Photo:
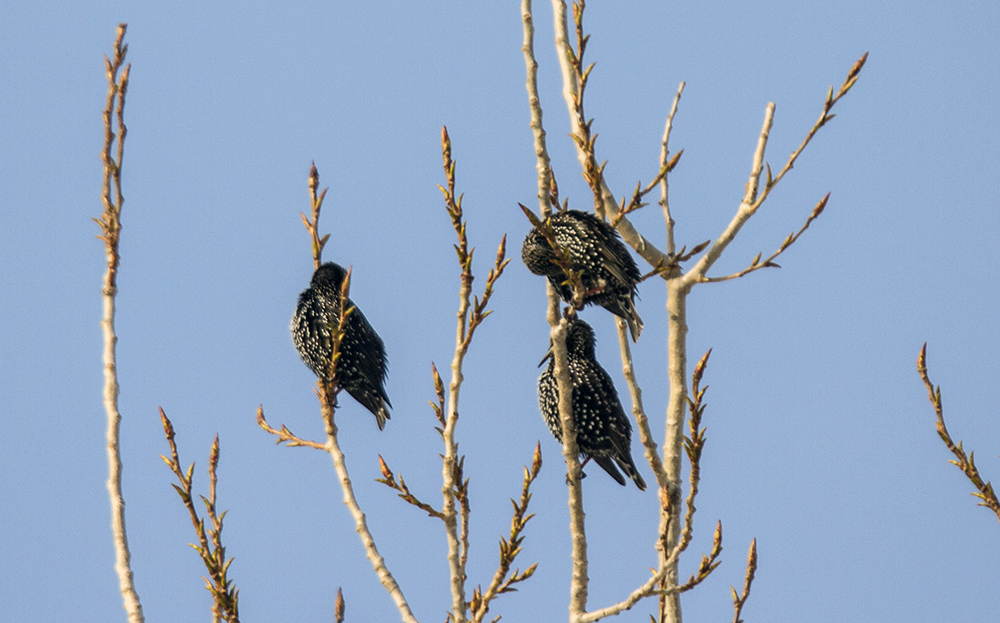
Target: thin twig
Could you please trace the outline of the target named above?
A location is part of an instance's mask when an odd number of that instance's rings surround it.
[[[572,383],[568,369],[566,343],[566,322],[560,319],[561,299],[553,285],[546,279],[547,315],[553,352],[554,372],[560,397],[559,404],[560,419],[563,433],[563,454],[567,469],[573,564],[570,605],[570,619],[574,620],[585,612],[587,595],[587,573],[585,519],[582,500],[581,472],[574,424],[572,418]],[[524,41],[522,49],[525,59],[531,123],[534,135],[538,177],[538,196],[541,216],[547,222],[553,205],[559,206],[558,190],[546,148],[541,108],[537,85],[537,66],[533,45],[534,32],[531,0],[521,0]],[[571,79],[566,51],[570,48],[566,38],[566,4],[553,1],[553,9],[556,25],[556,46],[564,76],[564,97],[573,98],[568,92],[575,91],[575,84],[568,83]],[[578,276],[573,291],[581,290]],[[551,245],[559,258],[559,245]],[[529,220],[534,216],[522,206]],[[573,273],[566,273],[572,282]],[[560,45],[560,31],[563,39]]]
[[[680,158],[683,154],[683,150],[680,150],[667,162],[662,165],[658,173],[651,182],[642,188],[641,182],[636,184],[631,201],[627,204],[623,198],[617,214],[610,218],[610,224],[614,227],[627,215],[647,205],[642,201],[644,197],[661,184],[668,174],[676,167],[679,162]]]
[[[379,553],[372,535],[367,525],[366,518],[357,501],[347,469],[344,455],[339,446],[334,418],[335,405],[326,384],[321,381],[320,386],[321,409],[327,429],[327,440],[326,450],[330,454],[344,494],[344,502],[355,521],[356,530],[360,537],[368,558],[380,580],[389,593],[401,615],[403,621],[407,623],[416,623],[416,619],[411,610],[398,584],[387,567],[384,559]]]
[[[803,225],[798,231],[788,235],[779,248],[767,258],[762,261],[760,253],[754,258],[749,266],[741,271],[722,277],[705,277],[700,281],[714,283],[739,278],[762,268],[781,268],[774,260],[798,240],[815,219],[823,212],[830,197],[830,192],[815,206],[813,211]]]
[[[707,386],[702,388],[700,384],[711,353],[711,349],[701,357],[692,374],[691,395],[687,400],[689,416],[689,435],[683,439],[684,449],[689,461],[689,488],[685,503],[683,522],[678,538],[673,536],[677,530],[677,519],[681,513],[673,506],[680,495],[660,494],[664,507],[661,516],[670,519],[666,523],[667,530],[661,532],[660,549],[670,552],[663,564],[672,572],[676,572],[678,558],[688,547],[693,537],[693,518],[696,511],[695,501],[699,490],[700,478],[700,460],[705,442],[705,430],[700,426],[705,407],[703,400]],[[679,616],[679,593],[689,590],[704,581],[720,563],[718,559],[722,549],[722,525],[719,521],[713,539],[713,547],[709,555],[703,555],[697,573],[691,576],[685,584],[679,586],[666,576],[661,586],[661,592],[660,613],[670,612],[672,616]]]
[[[630,609],[644,599],[656,595],[663,597],[680,594],[700,584],[719,564],[718,559],[722,549],[722,523],[718,521],[713,540],[713,547],[709,555],[703,555],[698,572],[690,578],[688,582],[680,586],[673,584],[665,585],[664,580],[668,572],[681,552],[677,548],[672,551],[665,564],[661,566],[659,570],[654,570],[649,579],[642,585],[631,593],[623,600],[613,605],[586,613],[577,619],[577,623],[592,623],[601,619],[616,615]]]
[[[331,234],[320,237],[318,231],[318,222],[322,205],[326,195],[328,188],[318,192],[319,184],[319,173],[314,161],[311,166],[309,178],[309,185],[312,219],[308,218],[304,213],[299,213],[311,238],[314,261],[314,268],[318,269],[322,262],[322,252]]]
[[[520,501],[511,500],[513,512],[509,537],[500,539],[500,559],[498,568],[490,584],[484,593],[479,586],[474,592],[470,605],[472,623],[480,623],[488,612],[490,604],[497,595],[517,591],[514,585],[531,577],[537,567],[536,562],[523,571],[517,569],[511,574],[510,569],[522,548],[523,537],[522,533],[527,523],[534,515],[526,513],[531,498],[530,487],[539,474],[542,464],[540,442],[535,449],[531,468],[525,467]]]
[[[830,112],[833,107],[855,84],[869,54],[865,53],[852,67],[847,77],[834,97],[832,85],[825,99],[822,112],[799,146],[789,157],[777,176],[773,176],[770,165],[765,163],[765,152],[773,122],[775,107],[774,102],[767,104],[764,121],[752,162],[751,172],[746,187],[746,192],[736,214],[723,233],[719,236],[708,250],[683,278],[688,284],[704,280],[708,270],[721,256],[726,247],[731,243],[747,220],[757,212],[777,184],[791,169],[798,158],[821,127],[835,117]],[[761,190],[761,178],[766,166],[767,175]]]
[[[638,384],[635,373],[631,350],[629,335],[626,322],[621,319],[616,319],[624,375],[631,397],[633,414],[636,419],[640,440],[644,447],[646,457],[648,461],[660,487],[665,487],[667,483],[667,475],[660,457],[658,446],[652,435],[642,401],[642,391]]]
[[[751,587],[757,567],[756,539],[753,539],[749,551],[744,585],[742,594],[737,594],[736,589],[731,587],[735,610],[733,623],[743,623],[743,619],[741,618],[742,610],[750,594]]]
[[[757,186],[764,163],[765,151],[773,121],[775,109],[774,103],[769,103],[765,110],[765,115],[758,141],[753,157],[750,175],[745,196],[739,207],[736,214],[724,231],[706,252],[681,280],[691,283],[703,280],[708,269],[717,260],[728,245],[735,237],[745,223],[755,212],[753,204],[757,196]]]
[[[456,165],[451,156],[451,140],[444,126],[441,135],[443,166],[446,178],[446,187],[439,186],[459,242],[455,246],[461,271],[455,349],[451,367],[452,376],[449,386],[447,406],[440,402],[443,397],[440,379],[434,367],[435,385],[438,392],[439,404],[435,409],[443,425],[440,430],[445,446],[442,464],[442,490],[443,504],[440,512],[445,523],[452,598],[451,618],[456,623],[466,623],[469,605],[465,593],[466,572],[469,544],[468,536],[470,507],[468,495],[468,480],[463,477],[464,457],[459,455],[455,433],[459,418],[459,399],[463,379],[463,363],[476,329],[491,312],[487,308],[496,283],[509,262],[506,258],[506,235],[500,242],[494,264],[488,275],[482,296],[472,297],[473,274],[471,269],[474,249],[469,248],[461,195],[456,195]]]
[[[666,250],[668,255],[675,256],[676,248],[674,232],[675,222],[671,214],[668,196],[668,176],[664,175],[660,182],[661,193],[660,204],[663,211],[666,228]],[[664,132],[661,144],[660,164],[661,168],[665,168],[669,161],[669,140],[673,125],[673,120],[676,114],[681,96],[686,83],[682,81],[679,85],[670,110],[666,120]]]
[[[209,477],[209,496],[200,496],[206,508],[211,527],[207,530],[204,521],[199,515],[194,503],[193,484],[193,462],[186,470],[182,470],[176,445],[174,427],[164,411],[160,408],[161,421],[170,450],[170,457],[160,456],[181,484],[172,484],[187,509],[199,543],[191,545],[202,559],[207,571],[206,588],[213,596],[213,622],[239,623],[239,591],[228,577],[228,570],[233,560],[226,557],[226,551],[221,540],[225,511],[218,514],[216,504],[217,472],[220,451],[218,434],[216,436],[210,452],[208,473]]]
[[[460,566],[463,571],[467,569],[468,557],[470,547],[469,534],[469,521],[471,513],[471,505],[468,494],[469,488],[469,479],[464,476],[464,455],[455,464],[455,498],[459,508],[460,532]]]
[[[357,501],[347,469],[344,455],[339,445],[335,421],[336,397],[340,390],[336,373],[336,363],[340,355],[340,348],[348,317],[354,308],[344,309],[342,304],[337,327],[330,327],[332,348],[328,373],[317,381],[318,395],[327,438],[325,449],[330,454],[344,494],[344,502],[355,521],[357,531],[362,541],[367,556],[380,580],[394,601],[405,623],[416,623],[416,619],[398,584],[378,551],[373,537],[367,525],[366,518]],[[310,177],[310,189],[313,207],[312,233],[314,262],[317,267],[321,264],[322,249],[329,235],[317,240],[319,209],[326,191],[317,196],[318,173],[313,165]],[[349,268],[341,287],[341,301],[348,301],[351,272]]]
[[[295,435],[282,423],[280,430],[275,429],[269,425],[264,416],[262,405],[258,407],[257,418],[258,425],[265,431],[277,437],[276,444],[286,443],[290,447],[308,447],[324,451],[326,451],[326,445],[318,442],[301,438]]]
[[[383,478],[375,480],[399,492],[399,497],[408,503],[422,510],[432,517],[444,520],[444,515],[430,505],[419,500],[408,488],[401,473],[397,484],[394,473],[388,466],[381,455],[379,455],[380,468]]]
[[[489,272],[482,297],[474,296],[472,310],[469,320],[469,325],[463,346],[467,351],[476,330],[486,317],[493,312],[487,309],[490,299],[494,292],[494,287],[510,260],[506,255],[506,234],[504,234],[498,247],[494,265]]]
[[[538,178],[538,194],[539,208],[543,219],[550,217],[553,201],[553,195],[555,195],[555,202],[558,208],[558,192],[553,190],[556,186],[546,145],[546,134],[542,123],[543,115],[537,83],[538,64],[535,58],[533,45],[534,31],[532,12],[532,0],[522,0],[523,41],[522,50],[525,61],[527,77],[526,81],[531,119],[530,125],[533,133],[536,158],[536,167]]]
[[[668,590],[674,593],[682,593],[690,590],[705,580],[718,566],[722,562],[718,559],[722,551],[722,529],[721,520],[717,524],[713,539],[713,547],[709,554],[703,554],[697,572],[689,577],[688,581],[681,585],[674,587],[668,587]]]
[[[465,570],[461,563],[461,543],[459,535],[455,493],[456,489],[455,468],[459,459],[454,435],[459,416],[458,408],[461,385],[463,380],[462,365],[468,345],[466,340],[469,323],[469,311],[473,276],[471,270],[472,254],[469,250],[462,210],[462,196],[455,196],[455,164],[451,157],[451,143],[445,127],[441,134],[443,161],[448,188],[440,187],[459,242],[456,246],[461,272],[456,334],[456,345],[451,367],[452,377],[449,387],[447,414],[442,432],[445,448],[442,471],[442,487],[443,505],[441,511],[445,521],[452,600],[452,616],[454,623],[466,623]]]
[[[763,192],[755,200],[753,195],[749,195],[755,210],[764,202],[773,188],[793,167],[795,162],[820,128],[836,116],[829,113],[833,107],[843,96],[847,94],[857,81],[868,56],[867,51],[855,63],[849,71],[847,76],[835,96],[833,92],[833,86],[830,87],[821,113],[817,121],[810,130],[799,146],[789,157],[786,163],[777,176],[772,177],[770,166],[767,166],[767,177]],[[758,169],[757,183],[759,184],[759,173]],[[756,194],[756,183],[753,190]]]
[[[684,527],[682,531],[681,539],[676,547],[682,552],[691,541],[693,528],[693,517],[696,511],[695,502],[699,489],[700,479],[700,461],[706,440],[705,429],[700,426],[706,406],[703,401],[707,387],[700,386],[703,375],[712,350],[710,348],[697,363],[692,374],[691,396],[688,400],[689,422],[689,434],[684,441],[684,448],[689,460],[689,488],[685,503]]]
[[[120,454],[120,431],[121,415],[118,409],[119,384],[117,374],[115,317],[116,311],[117,275],[120,263],[119,245],[123,199],[121,174],[127,129],[124,120],[124,108],[131,66],[123,64],[128,47],[123,41],[128,25],[122,23],[118,26],[112,59],[105,56],[108,87],[106,106],[103,113],[105,138],[102,154],[104,166],[103,192],[102,196],[104,211],[101,217],[95,220],[101,228],[100,238],[105,244],[107,267],[102,286],[103,309],[102,328],[104,344],[103,355],[104,377],[103,401],[107,416],[106,444],[109,473],[107,484],[110,502],[113,539],[115,550],[115,568],[124,605],[130,623],[143,623],[144,619],[141,603],[135,586],[128,545],[125,517],[125,505],[122,493],[122,466]]]
[[[629,610],[642,600],[651,596],[657,593],[656,585],[661,582],[663,575],[662,571],[652,575],[644,584],[634,591],[624,600],[611,606],[585,613],[576,619],[576,623],[592,623],[601,619],[617,615],[625,611]]]
[[[961,440],[955,444],[945,424],[943,414],[943,407],[940,387],[933,385],[929,379],[926,362],[926,342],[919,353],[917,365],[918,372],[927,389],[930,402],[934,406],[937,418],[936,426],[939,436],[948,448],[956,458],[949,461],[960,469],[977,490],[972,495],[981,501],[977,505],[986,507],[992,510],[1000,521],[1000,501],[991,483],[983,480],[974,462],[974,452],[965,453]]]

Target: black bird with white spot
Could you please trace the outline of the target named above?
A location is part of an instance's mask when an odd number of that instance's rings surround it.
[[[569,254],[571,270],[582,271],[581,280],[585,293],[583,302],[597,304],[625,320],[628,324],[633,341],[637,341],[643,326],[634,304],[634,298],[641,275],[637,266],[615,229],[592,214],[576,210],[569,210],[551,215],[550,222],[556,243]],[[521,259],[533,274],[546,276],[566,302],[571,302],[574,294],[563,270],[556,262],[556,254],[542,232],[534,227],[523,242]]]
[[[375,415],[379,430],[383,429],[390,416],[388,409],[391,405],[384,387],[387,371],[387,364],[384,343],[349,297],[342,306],[341,288],[346,275],[344,268],[332,262],[326,262],[315,271],[309,288],[301,293],[291,324],[292,340],[302,360],[319,377],[331,380],[328,375],[332,348],[332,329],[337,327],[343,309],[355,308],[347,317],[336,368],[337,383],[362,405]]]
[[[596,360],[594,332],[590,325],[579,319],[573,319],[569,321],[566,338],[568,365],[573,386],[572,397],[573,420],[577,430],[577,443],[580,454],[586,458],[583,464],[592,459],[623,487],[627,484],[618,467],[642,490],[646,490],[646,483],[638,472],[631,456],[631,424],[624,411],[611,378]],[[558,406],[559,394],[554,371],[556,362],[551,347],[542,362],[548,361],[548,367],[539,378],[538,395],[541,412],[548,427],[558,441],[562,444],[562,428]]]

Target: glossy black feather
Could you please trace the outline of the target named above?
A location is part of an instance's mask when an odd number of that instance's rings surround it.
[[[631,457],[631,424],[623,409],[612,380],[596,359],[594,331],[587,323],[579,319],[572,319],[568,325],[567,340],[568,364],[573,386],[572,402],[574,423],[577,429],[577,444],[581,455],[592,459],[623,486],[627,483],[617,468],[621,469],[642,491],[647,487]],[[543,361],[548,360],[548,366],[539,378],[538,393],[540,408],[547,425],[557,440],[562,444],[562,428],[558,409],[559,393],[554,373],[555,363],[551,349]]]
[[[582,271],[581,280],[585,291],[584,304],[598,304],[628,322],[633,341],[637,340],[644,325],[635,308],[634,300],[641,275],[635,262],[615,230],[607,223],[588,213],[575,210],[568,210],[551,215],[550,221],[556,243],[568,252],[572,271]],[[532,273],[546,276],[566,302],[570,302],[574,295],[563,269],[556,263],[556,254],[542,233],[535,227],[527,236],[522,246],[522,260]]]
[[[337,327],[342,309],[355,308],[347,317],[336,370],[337,383],[356,400],[374,414],[381,431],[390,417],[388,409],[392,405],[383,386],[388,372],[384,343],[352,300],[348,298],[345,305],[341,305],[341,287],[347,272],[340,266],[328,261],[313,274],[310,287],[301,293],[291,324],[292,340],[302,360],[319,377],[329,378],[329,365],[332,352],[332,328]]]

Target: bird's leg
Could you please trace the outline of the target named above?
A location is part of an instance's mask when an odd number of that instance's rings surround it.
[[[587,477],[586,473],[583,472],[582,469],[592,457],[587,456],[581,465],[581,480]],[[570,479],[568,473],[566,477],[566,483],[568,487],[570,483]]]

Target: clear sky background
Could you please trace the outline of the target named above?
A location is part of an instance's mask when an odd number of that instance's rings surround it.
[[[519,566],[540,562],[536,576],[490,610],[510,621],[560,621],[567,615],[570,566],[564,464],[536,408],[537,363],[547,348],[544,283],[519,262],[520,243],[529,228],[516,203],[535,206],[535,166],[525,87],[519,2],[248,3],[10,2],[0,11],[0,417],[0,617],[5,621],[124,621],[113,568],[101,391],[100,285],[105,259],[92,218],[100,214],[104,65],[118,22],[127,21],[132,75],[128,98],[118,330],[126,514],[137,586],[148,621],[206,621],[210,605],[190,523],[158,455],[167,451],[156,407],[174,419],[183,462],[196,461],[196,488],[205,493],[207,454],[214,433],[222,438],[219,499],[244,621],[330,621],[338,585],[346,593],[348,621],[398,621],[398,614],[365,558],[326,454],[277,446],[253,421],[258,404],[272,422],[314,439],[324,434],[310,374],[292,348],[287,324],[313,267],[299,212],[308,209],[307,174],[313,159],[329,192],[320,228],[332,234],[325,258],[354,267],[353,297],[388,345],[392,419],[380,434],[370,413],[348,398],[337,416],[354,485],[380,548],[420,621],[442,621],[450,604],[443,528],[378,484],[378,453],[426,500],[440,505],[440,443],[431,409],[431,361],[446,370],[453,351],[458,279],[450,224],[441,200],[440,126],[450,128],[480,289],[501,235],[509,234],[511,262],[468,357],[458,436],[472,487],[471,585],[488,583],[497,562],[497,537],[509,529],[509,507],[537,439],[545,456]],[[767,160],[778,167],[818,117],[826,93],[866,50],[871,56],[854,90],[711,274],[737,271],[798,228],[820,197],[832,192],[828,210],[772,270],[695,290],[689,305],[691,361],[710,347],[703,479],[693,542],[680,573],[693,573],[718,519],[724,525],[724,564],[682,603],[689,620],[731,620],[730,585],[742,585],[747,546],[758,539],[760,564],[746,621],[995,621],[1000,569],[1000,525],[975,502],[940,440],[914,361],[924,340],[953,435],[975,451],[984,475],[1000,482],[997,181],[1000,177],[1000,6],[995,2],[593,2],[586,12],[593,72],[586,102],[612,189],[620,196],[654,175],[665,116],[679,81],[687,81],[671,144],[686,151],[670,182],[679,245],[716,237],[738,208],[767,101],[778,104]],[[657,498],[590,469],[584,485],[591,558],[590,607],[608,606],[642,583],[655,561]],[[577,209],[592,206],[574,154],[552,41],[551,7],[535,3],[539,78],[550,149],[562,194]],[[653,431],[662,440],[666,394],[664,286],[649,280],[638,304],[646,328],[634,352]],[[611,315],[589,308],[602,362],[625,393]],[[662,245],[663,219],[654,204],[632,220],[649,237]],[[618,619],[647,622],[650,601]]]

